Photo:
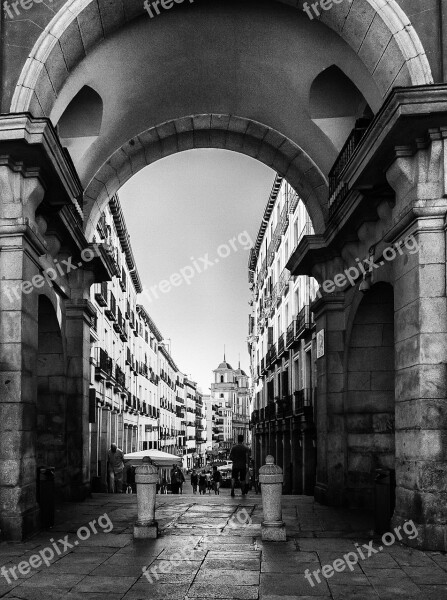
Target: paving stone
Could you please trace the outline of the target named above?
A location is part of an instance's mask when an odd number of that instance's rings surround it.
[[[203,563],[200,561],[176,561],[168,560],[158,559],[152,562],[148,570],[155,573],[171,572],[186,573],[197,572]]]
[[[189,584],[177,583],[178,584],[160,583],[151,584],[137,583],[123,596],[123,600],[183,600],[187,592],[188,592]]]
[[[206,599],[210,598],[215,599],[255,600],[258,600],[258,590],[257,586],[246,586],[222,585],[218,582],[214,583],[194,583],[188,591],[188,598],[195,598]]]
[[[261,573],[260,597],[262,598],[266,595],[289,596],[330,596],[330,592],[325,579],[319,584],[316,583],[312,586],[310,582],[302,575],[298,575],[288,574],[286,578],[283,575],[274,573]]]
[[[196,576],[195,581],[197,583],[204,583],[208,581],[217,581],[220,585],[227,586],[237,585],[240,586],[255,586],[259,585],[259,581],[260,575],[258,571],[251,571],[234,569],[232,570],[221,569],[217,575],[213,570],[208,570],[205,566],[200,569]]]
[[[44,588],[54,587],[60,590],[69,590],[84,578],[85,574],[77,574],[53,573],[49,570],[38,572],[32,577],[22,582],[21,587]]]
[[[446,600],[447,596],[447,585],[423,585],[419,584],[421,591],[421,598],[424,600]]]
[[[420,588],[415,584],[409,580],[404,580],[390,580],[386,583],[378,584],[374,583],[374,587],[379,596],[383,600],[394,600],[397,598],[406,598],[420,594]]]
[[[362,586],[361,588],[352,587],[344,585],[331,585],[330,589],[334,600],[379,600],[379,596],[373,587],[366,587]]]
[[[235,558],[222,560],[209,558],[207,557],[203,564],[203,568],[208,569],[220,569],[224,568],[226,569],[249,570],[258,571],[259,573],[260,567],[260,561],[256,559],[251,560],[247,559],[243,560]]]
[[[80,593],[101,592],[121,593],[124,594],[136,582],[137,578],[125,576],[123,572],[123,576],[117,576],[113,577],[105,576],[96,576],[88,575],[79,583],[73,587],[71,591]]]
[[[447,585],[447,572],[442,569],[438,567],[413,567],[403,567],[402,569],[414,583],[418,584],[425,584],[429,583],[435,585]]]
[[[305,563],[296,561],[284,560],[272,561],[263,561],[261,564],[261,573],[288,573],[303,574],[307,569],[311,572],[319,568],[320,568],[320,564],[315,562],[309,563]]]

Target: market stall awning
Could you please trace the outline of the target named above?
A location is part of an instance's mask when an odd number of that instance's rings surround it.
[[[136,466],[141,465],[144,457],[149,457],[154,465],[161,467],[172,467],[173,464],[182,465],[182,457],[168,453],[153,449],[130,453],[124,455],[124,459],[127,464]]]

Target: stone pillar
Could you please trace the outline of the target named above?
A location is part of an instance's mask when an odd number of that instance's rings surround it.
[[[90,348],[90,331],[91,319],[96,311],[89,300],[81,298],[74,298],[66,304],[66,332],[68,363],[67,382],[67,444],[69,449],[67,465],[70,473],[70,500],[83,500],[89,493],[90,486],[89,435],[89,420]]]
[[[345,322],[344,313],[344,294],[332,293],[316,300],[312,306],[315,317],[317,332],[324,329],[325,347],[325,354],[317,360],[317,391],[316,426],[318,434],[317,445],[317,467],[315,491],[315,499],[319,502],[337,506],[343,504],[345,460],[345,432],[343,398],[343,362]]]
[[[286,424],[284,429],[283,438],[283,463],[284,485],[284,494],[292,494],[292,474],[291,451],[291,442],[290,421],[286,419]]]
[[[158,472],[158,468],[151,464],[149,457],[144,457],[142,465],[137,467],[135,477],[137,488],[137,520],[134,526],[134,538],[139,539],[145,539],[149,538],[154,539],[158,537],[158,525],[155,519],[156,486],[159,477]]]
[[[283,478],[282,469],[274,464],[274,458],[270,454],[266,459],[266,464],[260,470],[260,478],[263,509],[263,520],[261,524],[261,536],[263,541],[286,541],[286,531],[284,522],[282,520],[282,513],[281,502]]]
[[[396,192],[396,204],[393,210],[393,219],[396,224],[387,241],[404,240],[410,234],[414,235],[419,249],[415,251],[407,249],[393,261],[395,284],[395,297],[396,451],[396,507],[393,519],[393,527],[412,519],[419,534],[413,541],[404,536],[405,543],[431,550],[447,551],[447,368],[446,231],[447,199],[447,129],[429,131],[430,143],[418,140],[418,152],[412,147],[398,149],[397,158],[387,173],[388,180]]]

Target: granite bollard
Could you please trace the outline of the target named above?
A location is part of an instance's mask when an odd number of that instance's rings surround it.
[[[283,478],[283,473],[281,468],[274,464],[274,457],[269,454],[266,458],[266,464],[259,469],[259,481],[261,485],[261,490],[264,519],[261,524],[261,536],[263,541],[286,541],[286,531],[285,524],[282,520],[282,513],[281,502]]]
[[[149,538],[154,539],[158,537],[158,525],[155,518],[156,485],[158,481],[158,468],[151,463],[149,458],[144,457],[142,465],[136,468],[135,477],[137,488],[137,520],[134,526],[133,534],[135,538],[140,539]]]

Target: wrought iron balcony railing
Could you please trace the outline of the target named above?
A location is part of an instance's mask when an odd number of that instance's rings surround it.
[[[371,122],[370,118],[362,118],[357,120],[356,124],[341,150],[337,159],[329,173],[329,211],[331,216],[335,211],[343,202],[346,198],[349,192],[348,186],[343,179],[343,173],[360,143],[368,128]]]

